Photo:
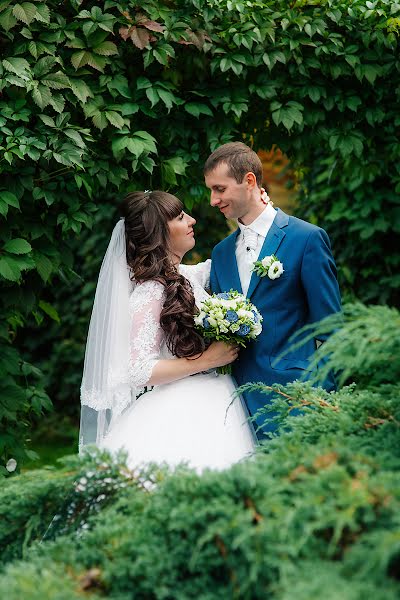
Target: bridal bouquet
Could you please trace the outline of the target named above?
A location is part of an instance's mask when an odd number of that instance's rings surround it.
[[[236,291],[232,290],[231,291],[212,295],[200,304],[200,312],[195,318],[196,329],[199,330],[206,339],[225,341],[229,343],[235,343],[245,347],[248,341],[256,338],[262,332],[262,317],[255,306],[242,294]],[[228,365],[217,368],[217,372],[223,374],[229,374],[232,372],[231,365]]]

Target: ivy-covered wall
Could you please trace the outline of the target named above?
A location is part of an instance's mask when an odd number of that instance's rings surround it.
[[[0,358],[0,453],[4,461],[11,455],[22,459],[24,439],[32,416],[50,405],[35,360],[36,342],[23,334],[37,324],[38,345],[51,320],[65,322],[77,308],[64,293],[62,303],[56,303],[60,287],[82,293],[86,322],[93,281],[78,282],[74,269],[79,246],[87,239],[88,262],[97,268],[115,215],[116,200],[129,189],[164,188],[180,194],[190,210],[206,200],[201,171],[205,158],[216,146],[231,139],[244,139],[256,149],[278,145],[292,160],[300,175],[302,188],[299,215],[324,225],[331,235],[344,293],[367,301],[395,303],[399,297],[398,252],[389,252],[390,243],[399,229],[399,199],[400,183],[397,103],[400,91],[397,42],[400,20],[400,5],[389,0],[364,1],[334,0],[259,3],[218,0],[111,1],[17,2],[0,0],[0,175],[0,281],[1,285],[0,334],[3,343]],[[90,242],[89,229],[100,206],[94,231],[99,243]],[[209,245],[224,233],[222,221],[210,240],[204,237]],[[51,344],[40,352],[48,355],[56,353]]]

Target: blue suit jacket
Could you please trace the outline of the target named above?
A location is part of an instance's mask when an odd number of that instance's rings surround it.
[[[239,358],[233,365],[233,374],[239,385],[250,382],[263,382],[268,385],[275,383],[285,384],[303,376],[307,370],[309,359],[316,349],[315,340],[311,340],[277,361],[278,356],[290,347],[289,338],[306,324],[316,322],[329,315],[340,311],[341,304],[335,264],[331,251],[328,235],[323,229],[289,215],[277,208],[277,213],[260,252],[258,260],[274,253],[283,264],[284,272],[278,279],[260,278],[253,271],[247,295],[263,315],[263,330],[259,337],[245,348],[240,350]],[[240,232],[239,228],[215,247],[212,254],[211,283],[212,292],[217,293],[234,289],[242,291],[235,255],[236,237]],[[258,392],[244,393],[249,412],[253,414],[268,402],[268,397]],[[327,390],[334,389],[334,381],[333,377],[324,383]],[[263,426],[263,430],[274,430],[274,425]]]

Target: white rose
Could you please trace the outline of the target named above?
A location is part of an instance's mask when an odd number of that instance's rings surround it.
[[[208,321],[211,326],[214,327],[217,325],[217,321],[211,316],[209,316]]]
[[[274,261],[270,267],[268,271],[268,277],[273,280],[279,278],[282,274],[284,272],[283,265],[280,261]]]
[[[262,325],[259,323],[257,323],[256,325],[255,323],[254,330],[253,329],[255,336],[257,336],[261,333],[262,329]]]
[[[236,305],[236,301],[234,300],[224,300],[224,305],[227,309],[231,309],[235,307]]]
[[[203,324],[203,320],[206,315],[206,313],[202,311],[199,315],[195,316],[194,320],[196,325],[202,326],[201,325]]]
[[[238,317],[241,318],[246,318],[247,316],[248,311],[244,309],[238,309],[237,312]]]
[[[272,255],[268,256],[267,256],[262,259],[261,263],[264,268],[268,268],[270,266],[271,262],[273,259]]]

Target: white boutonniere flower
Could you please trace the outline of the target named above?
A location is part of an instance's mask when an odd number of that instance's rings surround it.
[[[268,276],[272,280],[276,279],[280,277],[284,271],[283,265],[274,254],[263,258],[262,260],[254,262],[252,270],[260,277]]]

